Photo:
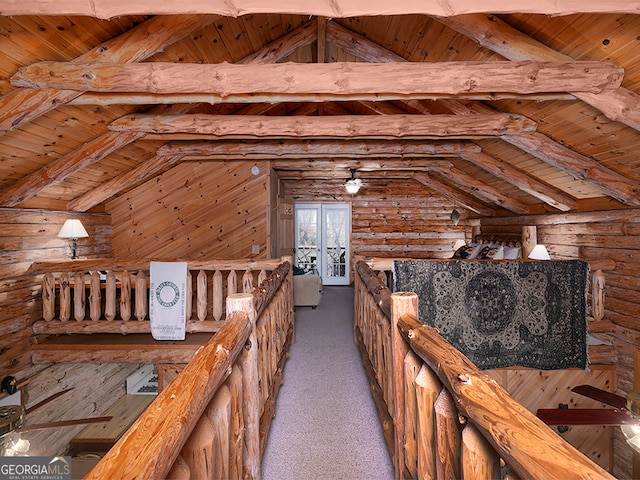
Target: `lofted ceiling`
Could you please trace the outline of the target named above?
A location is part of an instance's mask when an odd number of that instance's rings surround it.
[[[333,17],[267,13],[226,16],[204,13],[189,15],[125,15],[103,20],[90,15],[17,15],[0,17],[0,206],[100,212],[107,201],[183,162],[267,158],[284,183],[311,191],[340,191],[353,167],[366,186],[410,193],[419,188],[437,193],[482,216],[610,209],[640,205],[640,14],[591,13],[550,16],[539,14],[474,14],[440,17],[423,14],[347,16]]]

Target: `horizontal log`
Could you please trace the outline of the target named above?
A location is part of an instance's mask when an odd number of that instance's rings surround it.
[[[38,262],[34,262],[29,270],[28,274],[33,275],[41,274],[51,272],[66,272],[104,270],[124,271],[148,270],[149,266],[151,260],[140,259],[136,260],[92,259],[79,259],[74,261]],[[281,263],[281,259],[255,260],[247,259],[249,260],[211,260],[207,261],[199,260],[188,260],[188,270],[265,270],[270,271],[276,269]],[[180,261],[177,259],[167,259],[163,261]]]
[[[24,1],[10,0],[2,8],[3,15],[79,15],[107,19],[128,15],[173,15],[183,13],[185,9],[194,14],[212,13],[233,17],[252,14],[275,13],[323,16],[329,18],[342,18],[372,15],[388,15],[419,14],[441,16],[445,17],[473,13],[506,14],[515,12],[554,15],[566,15],[576,13],[609,13],[613,12],[635,14],[640,10],[640,2],[633,0],[610,0],[605,3],[599,0],[585,0],[578,4],[571,0],[557,0],[553,2],[534,2],[521,0],[506,3],[502,0],[494,0],[471,3],[467,0],[450,0],[445,3],[416,1],[406,2],[363,2],[359,0],[339,0],[332,2],[309,2],[305,0],[290,0],[284,4],[280,1],[272,0],[258,2],[246,0],[236,0],[231,3],[221,0],[202,2],[158,2],[154,0],[142,0],[135,2],[124,0],[106,0],[78,1],[61,4],[47,0],[34,0]]]
[[[567,61],[573,58],[553,49],[512,27],[502,20],[494,15],[465,15],[455,18],[451,17],[439,19],[439,21],[460,33],[476,41],[480,45],[501,55],[508,59],[517,61],[526,59]],[[631,90],[621,87],[604,95],[577,94],[578,98],[603,112],[611,120],[621,122],[637,130],[640,129],[640,96]]]
[[[122,63],[38,62],[22,68],[10,78],[13,86],[40,89],[58,89],[102,92],[211,93],[223,96],[273,93],[273,101],[283,94],[371,94],[371,101],[377,101],[377,92],[384,92],[387,97],[396,93],[399,99],[415,94],[436,93],[454,94],[473,92],[514,92],[524,94],[546,92],[580,92],[599,93],[620,87],[624,70],[611,63],[592,61],[578,61],[556,62],[543,61],[473,62],[458,61],[453,62],[354,63],[342,62],[301,64],[297,63],[252,64],[246,65],[224,63],[218,64],[195,64],[160,62]]]
[[[233,364],[242,352],[252,327],[251,321],[244,312],[234,312],[227,320],[223,329],[206,343],[178,377],[172,381],[164,391],[160,393],[154,401],[92,471],[85,478],[89,479],[124,478],[134,471],[139,478],[165,478],[180,451],[217,390],[231,372]]]
[[[223,104],[250,103],[261,104],[273,102],[273,96],[264,94],[220,96],[222,95],[196,93],[192,94],[166,94],[138,93],[134,94],[94,92],[96,93],[85,93],[69,102],[70,105],[99,105],[103,106],[116,105],[149,105],[200,104]],[[545,93],[523,94],[506,92],[502,93],[479,92],[456,94],[455,98],[461,100],[493,101],[506,100],[517,100],[538,102],[559,101],[575,101],[576,97],[566,93]],[[300,94],[294,95],[288,94],[279,96],[280,101],[300,103],[314,103],[338,101],[346,100],[345,95],[331,94],[316,95],[312,94]],[[433,100],[450,99],[453,95],[433,93],[429,94],[411,95],[414,100]],[[347,95],[348,101],[370,101],[371,94]],[[379,92],[376,96],[376,102],[396,100],[398,95],[387,95]],[[38,91],[42,93],[46,91]]]
[[[364,261],[358,261],[355,267],[357,272],[365,285],[374,298],[376,303],[388,318],[391,316],[391,293],[388,287],[386,287],[375,273]]]
[[[240,155],[244,158],[253,155],[265,155],[271,157],[292,156],[296,159],[306,155],[312,155],[320,157],[371,156],[408,156],[456,154],[463,152],[480,152],[480,147],[475,143],[459,141],[454,142],[440,141],[427,142],[406,140],[402,141],[375,140],[373,139],[356,141],[352,140],[332,140],[318,139],[316,140],[256,141],[187,142],[177,143],[168,143],[159,148],[156,153],[160,156],[175,155],[196,156],[219,156]]]
[[[48,321],[41,320],[37,321],[33,324],[32,329],[34,334],[49,334],[53,335],[66,334],[97,334],[102,333],[131,335],[129,334],[151,334],[151,327],[149,321],[109,321],[103,317],[97,320],[86,320],[74,322]],[[199,321],[195,321],[191,320],[186,322],[185,329],[186,333],[216,333],[221,327],[224,322],[211,320]]]
[[[223,115],[192,114],[188,115],[161,115],[135,114],[124,116],[111,123],[108,128],[115,131],[125,131],[153,133],[188,133],[213,135],[220,138],[240,136],[266,138],[334,137],[339,138],[397,138],[452,137],[466,138],[476,136],[490,136],[514,134],[536,131],[536,123],[520,115],[496,113],[489,115],[462,116],[445,114],[431,115],[393,115],[385,117],[384,122],[376,115],[295,116]]]
[[[170,17],[156,16],[141,23],[122,34],[96,46],[75,59],[79,61],[92,62],[137,62],[142,61],[176,42],[216,20],[215,16],[199,15],[185,15],[181,13]],[[39,91],[28,89],[16,89],[0,97],[0,134],[16,129],[28,122],[78,97],[82,93],[75,91]]]

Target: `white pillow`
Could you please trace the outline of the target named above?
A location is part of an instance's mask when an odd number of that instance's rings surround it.
[[[521,248],[519,247],[504,247],[503,250],[503,258],[505,259],[514,260],[519,258],[520,256],[520,252]]]
[[[478,258],[481,260],[500,260],[504,258],[504,251],[502,246],[493,247],[485,246],[479,253]]]

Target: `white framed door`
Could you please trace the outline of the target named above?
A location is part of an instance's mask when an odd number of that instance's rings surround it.
[[[321,275],[323,285],[348,285],[350,257],[349,253],[350,225],[350,205],[345,203],[329,203],[325,204],[295,204],[295,264],[306,271],[314,271]]]

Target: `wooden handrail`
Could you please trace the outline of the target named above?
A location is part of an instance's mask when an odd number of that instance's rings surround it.
[[[240,354],[254,326],[252,295],[237,294],[232,299],[231,312],[222,328],[195,356],[180,375],[161,393],[125,434],[84,479],[132,479],[136,478],[159,479],[166,477],[181,449],[215,393],[231,371],[231,367]]]
[[[209,478],[260,479],[260,465],[264,444],[275,409],[275,399],[282,380],[282,371],[294,333],[291,271],[289,258],[279,266],[250,294],[234,294],[227,297],[227,317],[219,331],[197,352],[192,360],[147,409],[85,478],[94,480],[184,478]]]
[[[26,274],[34,275],[64,271],[69,272],[83,271],[82,272],[113,270],[126,270],[130,271],[147,270],[151,261],[156,261],[156,259],[119,260],[108,258],[110,259],[86,259],[56,262],[33,262]],[[249,260],[199,260],[169,259],[157,259],[157,261],[169,262],[174,261],[186,261],[190,270],[273,270],[281,263],[283,259]]]
[[[499,385],[483,373],[470,360],[451,345],[433,328],[419,321],[414,315],[407,314],[400,317],[398,321],[399,330],[412,349],[438,376],[452,395],[460,413],[487,438],[507,464],[511,466],[520,477],[544,480],[551,478],[615,478],[551,430],[548,426],[514,399]]]
[[[549,478],[615,478],[560,437],[448,342],[433,328],[419,321],[417,312],[418,298],[415,293],[402,292],[391,294],[385,284],[363,260],[356,263],[356,299],[354,333],[363,355],[363,361],[370,375],[378,411],[388,411],[392,416],[381,415],[383,426],[391,420],[393,438],[388,444],[394,463],[397,479],[409,478],[458,477],[469,471],[468,461],[477,462],[472,468],[485,473],[487,478],[500,469],[499,457],[505,462],[506,468],[522,478],[544,479]]]

